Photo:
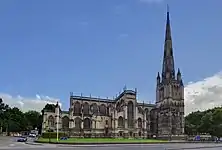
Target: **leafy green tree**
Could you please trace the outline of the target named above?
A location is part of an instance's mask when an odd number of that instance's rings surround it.
[[[26,122],[26,118],[24,116],[23,112],[18,109],[19,108],[13,107],[15,108],[10,108],[5,111],[5,122],[7,126],[6,127],[6,132],[17,132],[27,130]]]
[[[22,111],[15,107],[14,108],[10,108],[7,104],[4,104],[2,99],[0,97],[0,134],[2,131],[7,133],[12,132],[28,131],[32,129],[39,128],[41,128],[42,120],[42,116],[39,112],[30,110],[30,111],[23,113]],[[47,105],[46,109],[53,109],[53,106],[49,105]]]
[[[195,125],[191,123],[187,120],[186,122],[185,120],[185,134],[189,135],[193,135],[197,134],[197,129]]]
[[[40,117],[40,113],[39,112],[30,110],[30,111],[24,113],[24,116],[27,121],[27,122],[26,126],[30,129],[28,130],[32,130],[38,127],[39,127],[40,122],[40,118],[38,117]]]
[[[195,135],[201,133],[207,133],[213,136],[222,137],[222,107],[215,107],[217,108],[210,109],[200,112],[201,111],[194,112],[185,117],[185,133],[189,135]]]
[[[189,135],[194,135],[199,133],[200,131],[201,119],[204,115],[204,112],[196,111],[198,112],[193,112],[187,116],[185,118],[185,133]]]
[[[220,138],[221,136],[222,138],[222,108],[216,108],[212,116],[212,123],[213,121],[212,130],[212,135],[214,135]]]
[[[203,117],[202,117],[200,122],[199,129],[200,133],[207,133],[212,134],[213,119],[213,115],[212,111],[207,112]]]

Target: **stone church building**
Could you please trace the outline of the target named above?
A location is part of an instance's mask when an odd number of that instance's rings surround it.
[[[167,137],[168,138],[183,136],[184,132],[184,87],[180,70],[176,73],[174,65],[174,58],[172,44],[171,29],[170,25],[169,12],[167,11],[166,31],[165,36],[163,62],[161,75],[158,72],[156,79],[156,103],[154,104],[139,103],[137,100],[137,90],[129,90],[125,89],[115,99],[108,99],[80,96],[74,96],[71,92],[70,97],[70,107],[68,111],[61,111],[58,103],[56,106],[55,112],[44,112],[42,128],[43,132],[47,132],[49,129],[56,132],[56,128],[57,118],[59,121],[59,132],[68,132],[70,136],[99,137],[151,137],[155,136],[161,138]]]

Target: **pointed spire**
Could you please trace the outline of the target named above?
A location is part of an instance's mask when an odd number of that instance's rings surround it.
[[[58,100],[55,107],[58,108],[59,106]]]
[[[127,90],[127,86],[125,85],[123,89],[123,91],[126,91]]]
[[[169,6],[167,3],[167,17],[166,24],[166,28],[165,41],[167,40],[171,40],[172,39],[171,36],[171,32],[170,21],[169,10]]]
[[[158,79],[160,79],[160,75],[158,71],[157,78]]]
[[[177,75],[181,75],[180,69],[178,67],[178,70]]]
[[[162,70],[162,78],[164,82],[165,80],[166,79],[174,79],[175,77],[174,60],[173,54],[172,41],[171,33],[170,20],[169,7],[167,4],[167,15],[165,36],[164,50],[164,54]]]
[[[183,83],[180,70],[178,67],[177,78],[177,79],[181,86],[183,86]]]
[[[167,12],[169,12],[169,5],[167,3]]]
[[[160,84],[160,79],[161,81],[159,71],[156,78],[157,84],[157,85]]]
[[[184,86],[183,81],[184,80],[180,80],[180,86]]]

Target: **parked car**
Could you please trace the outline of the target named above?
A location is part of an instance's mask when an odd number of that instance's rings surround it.
[[[68,140],[68,137],[61,137],[60,140]]]
[[[27,141],[27,137],[21,136],[23,137],[19,137],[17,140],[17,142],[26,142]]]
[[[35,138],[36,136],[36,134],[31,133],[30,132],[29,137]]]

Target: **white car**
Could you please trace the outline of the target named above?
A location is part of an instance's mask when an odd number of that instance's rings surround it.
[[[36,136],[36,134],[31,133],[30,132],[29,137],[31,137],[35,138]]]

